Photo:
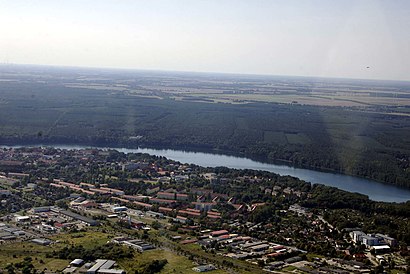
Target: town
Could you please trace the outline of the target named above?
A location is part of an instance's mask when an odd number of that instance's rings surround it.
[[[67,150],[48,147],[4,148],[0,150],[0,266],[4,273],[163,273],[213,272],[217,273],[408,273],[410,263],[409,203],[401,204],[376,203],[363,196],[320,185],[312,185],[292,177],[254,170],[236,170],[223,167],[209,168],[186,164],[147,154],[126,154],[113,150],[91,149]]]

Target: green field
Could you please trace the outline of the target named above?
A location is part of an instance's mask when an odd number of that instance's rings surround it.
[[[52,258],[47,258],[47,254],[49,254],[53,251],[63,248],[64,246],[77,245],[81,245],[87,249],[102,245],[113,238],[114,234],[99,232],[92,230],[87,232],[63,234],[51,237],[55,241],[59,241],[49,246],[42,246],[28,242],[4,244],[0,246],[0,265],[4,267],[11,263],[16,263],[20,262],[26,257],[32,257],[32,263],[37,270],[62,271],[69,264],[70,260],[64,260]],[[119,259],[117,262],[119,267],[127,271],[127,273],[134,273],[131,271],[137,269],[142,265],[157,259],[166,259],[168,262],[160,273],[194,273],[191,268],[196,265],[191,261],[183,256],[178,255],[171,251],[159,249],[155,249],[140,253],[136,253],[133,259]],[[226,272],[218,270],[211,273],[219,274]]]

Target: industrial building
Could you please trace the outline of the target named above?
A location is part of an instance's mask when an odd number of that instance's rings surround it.
[[[89,269],[88,269],[86,273],[89,274],[103,273],[120,274],[125,274],[125,271],[121,269],[112,269],[116,262],[112,260],[98,259],[94,262],[96,263]]]

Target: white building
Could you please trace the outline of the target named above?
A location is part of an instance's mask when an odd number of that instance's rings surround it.
[[[30,221],[30,217],[28,216],[17,216],[16,215],[15,220],[17,223],[28,222]]]
[[[367,236],[364,232],[360,231],[352,231],[351,233],[350,231],[350,236],[356,244],[357,243],[361,243],[362,241],[363,236]]]
[[[208,265],[203,265],[195,267],[191,268],[196,272],[205,272],[214,270],[217,268],[214,265],[210,264]]]

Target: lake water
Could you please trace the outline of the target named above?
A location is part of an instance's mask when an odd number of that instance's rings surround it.
[[[140,148],[136,149],[116,148],[111,148],[121,152],[128,153],[147,153],[153,155],[161,156],[184,163],[190,163],[206,167],[227,166],[225,167],[240,169],[251,169],[267,171],[283,175],[288,175],[299,178],[305,181],[315,184],[317,183],[335,187],[351,192],[355,192],[368,195],[370,199],[377,201],[394,202],[404,202],[410,200],[410,190],[370,180],[352,176],[318,171],[293,167],[291,166],[266,163],[255,161],[247,158],[217,154],[200,152],[195,152],[166,149],[158,149]],[[87,147],[80,146],[57,145],[53,147],[64,149],[81,149]]]

